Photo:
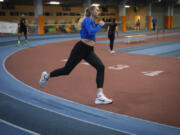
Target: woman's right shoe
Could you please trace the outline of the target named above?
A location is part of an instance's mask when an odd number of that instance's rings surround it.
[[[107,98],[103,93],[99,93],[96,98],[95,103],[96,104],[108,104],[112,103],[112,100]]]

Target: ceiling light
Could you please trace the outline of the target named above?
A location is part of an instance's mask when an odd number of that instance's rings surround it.
[[[94,3],[90,6],[100,6],[100,4]]]
[[[130,8],[130,6],[128,5],[123,6],[126,8]]]
[[[61,3],[58,1],[51,1],[49,2],[48,3],[48,4],[55,5],[59,5]]]
[[[0,0],[0,2],[4,2],[4,0]]]

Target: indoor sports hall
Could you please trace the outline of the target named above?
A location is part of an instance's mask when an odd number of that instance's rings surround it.
[[[51,0],[0,0],[0,106],[0,135],[180,135],[180,55],[180,0]],[[103,98],[99,99],[98,92],[103,93]],[[69,70],[61,76],[60,71]],[[84,51],[87,46],[90,48],[90,52]],[[113,32],[113,39],[108,35]],[[94,59],[90,59],[93,52]],[[46,77],[42,74],[46,71]],[[46,85],[42,88],[42,82]],[[78,56],[83,56],[80,60]],[[71,68],[72,64],[76,67]],[[56,75],[52,76],[55,71]]]

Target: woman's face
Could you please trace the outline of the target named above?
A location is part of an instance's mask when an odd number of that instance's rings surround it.
[[[93,18],[97,19],[99,16],[100,12],[99,7],[95,7],[92,11],[91,14]]]

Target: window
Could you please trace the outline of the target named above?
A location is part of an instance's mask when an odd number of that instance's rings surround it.
[[[56,16],[81,16],[81,14],[79,13],[66,13],[58,12],[57,11]]]
[[[10,16],[19,16],[19,13],[17,12],[10,12]]]
[[[5,12],[0,12],[0,16],[6,16]]]
[[[71,8],[69,6],[63,5],[62,6],[62,10],[65,11],[71,11]]]
[[[76,14],[74,13],[70,13],[70,16],[76,16]]]
[[[61,12],[57,12],[56,15],[57,16],[62,16],[62,13]]]
[[[80,13],[76,13],[76,16],[81,16],[81,14]]]
[[[2,3],[2,9],[15,9],[13,4],[7,3]]]
[[[106,7],[102,7],[102,11],[104,12],[108,12],[108,8]]]
[[[69,16],[69,13],[63,13],[63,16]]]
[[[44,15],[45,16],[53,16],[53,13],[49,12],[45,12]]]
[[[34,16],[34,12],[29,12],[28,15],[30,16]]]

